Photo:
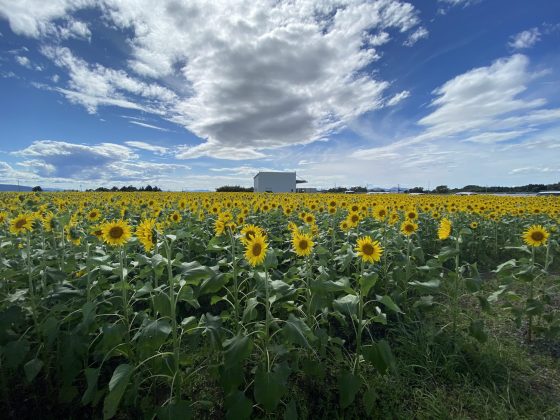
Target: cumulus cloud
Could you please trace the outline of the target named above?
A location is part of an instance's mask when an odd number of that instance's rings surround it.
[[[511,37],[511,39],[508,45],[512,48],[516,50],[529,48],[536,44],[540,39],[541,33],[537,27],[531,29],[523,31]]]
[[[316,141],[341,128],[360,115],[382,107],[388,101],[383,96],[390,83],[379,79],[369,67],[382,57],[375,48],[390,42],[392,32],[406,33],[415,29],[420,22],[417,11],[411,4],[398,0],[337,0],[329,2],[299,1],[245,0],[209,2],[202,0],[188,2],[139,0],[69,1],[55,0],[42,10],[38,0],[25,0],[21,7],[5,0],[0,0],[4,14],[14,32],[35,37],[69,37],[92,38],[91,30],[82,22],[72,17],[73,11],[96,6],[107,22],[130,36],[126,42],[132,47],[127,62],[129,71],[88,63],[75,55],[67,48],[47,45],[42,52],[69,75],[68,86],[53,88],[72,102],[83,106],[92,114],[101,106],[117,106],[155,113],[186,128],[203,140],[202,144],[185,148],[180,156],[187,157],[211,154],[223,158],[239,155],[230,151],[241,148],[244,154],[254,157],[263,156],[258,150]],[[421,27],[408,38],[410,45],[428,34],[426,29]]]
[[[26,148],[12,153],[13,155],[25,158],[20,164],[41,177],[81,180],[92,180],[109,179],[121,181],[141,181],[159,176],[180,169],[189,169],[183,165],[148,162],[139,160],[139,156],[126,146],[112,143],[103,143],[92,145],[79,144],[57,141],[42,140],[34,142]]]
[[[57,33],[57,27],[52,21],[65,18],[70,13],[77,10],[95,6],[96,0],[51,0],[47,1],[39,0],[0,0],[0,15],[8,19],[12,31],[18,34],[38,38],[42,36]]]

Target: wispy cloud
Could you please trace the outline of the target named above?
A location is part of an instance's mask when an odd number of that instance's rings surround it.
[[[541,36],[540,30],[536,27],[531,29],[523,31],[511,37],[511,39],[508,45],[512,48],[516,50],[527,49],[533,46],[540,40]]]

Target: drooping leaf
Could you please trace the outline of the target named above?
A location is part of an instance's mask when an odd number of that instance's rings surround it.
[[[105,419],[109,419],[115,416],[122,398],[130,380],[134,368],[128,364],[120,364],[115,370],[109,383],[109,392],[104,401],[103,415]]]
[[[282,332],[286,340],[295,344],[305,347],[310,348],[310,342],[313,342],[316,338],[311,330],[303,320],[294,316],[294,315],[290,313],[287,320],[282,328]]]
[[[192,410],[191,405],[188,401],[182,400],[174,401],[164,406],[159,408],[157,412],[157,416],[159,420],[188,420],[192,419],[194,415]]]
[[[359,301],[359,298],[354,295],[348,294],[344,296],[333,301],[333,308],[338,311],[342,314],[347,315],[354,315],[357,313],[357,309]]]
[[[393,301],[391,297],[387,295],[384,295],[379,301],[392,311],[398,313],[403,313],[402,311],[397,304]]]
[[[469,332],[471,336],[481,343],[485,343],[487,341],[488,337],[485,331],[484,330],[484,321],[480,319],[476,320],[471,321],[469,328]]]
[[[252,342],[249,336],[239,334],[223,342],[224,352],[224,362],[226,367],[230,367],[241,364],[245,359],[249,357],[252,351]]]
[[[28,382],[32,382],[40,371],[43,368],[44,364],[40,359],[34,358],[27,362],[24,366],[24,371]]]
[[[360,388],[361,384],[361,379],[350,372],[345,372],[338,376],[338,384],[340,405],[342,409],[347,407],[354,402],[355,397]]]
[[[372,345],[362,346],[362,353],[365,359],[369,362],[382,374],[395,367],[396,362],[389,345],[385,340],[380,340]]]
[[[234,391],[225,397],[224,405],[227,410],[226,416],[228,420],[242,420],[249,419],[251,415],[253,408],[253,404],[245,395],[242,391]]]
[[[95,393],[97,392],[98,381],[99,377],[100,369],[88,368],[85,370],[85,374],[87,383],[87,388],[85,392],[82,397],[82,404],[86,405],[90,403],[94,400]]]

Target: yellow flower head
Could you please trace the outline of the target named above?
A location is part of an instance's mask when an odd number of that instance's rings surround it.
[[[311,235],[304,233],[298,232],[294,232],[292,239],[292,243],[294,252],[299,256],[307,256],[311,254],[314,244],[312,240]]]
[[[380,261],[381,256],[383,253],[383,249],[378,241],[373,241],[370,236],[366,236],[358,239],[355,249],[357,252],[359,257],[361,257],[363,262],[372,262],[372,263]]]
[[[538,247],[546,244],[549,234],[547,230],[543,226],[539,225],[531,225],[523,234],[523,239],[526,244],[533,247]]]
[[[245,244],[247,244],[254,236],[258,234],[263,235],[262,229],[252,224],[248,224],[243,227],[240,233],[241,233],[241,241]]]
[[[112,246],[122,246],[129,240],[131,236],[131,232],[130,227],[126,222],[122,220],[117,220],[119,221],[108,222],[102,225],[103,239],[105,242]]]
[[[87,212],[87,219],[90,221],[94,221],[98,220],[101,215],[101,214],[99,210],[95,208]]]
[[[409,236],[416,232],[418,228],[418,224],[417,224],[410,220],[406,220],[401,224],[401,228],[400,229],[403,234],[407,236]]]
[[[173,223],[179,223],[182,219],[182,217],[180,213],[176,211],[175,211],[169,215],[168,220]]]
[[[438,230],[438,237],[440,240],[444,240],[448,238],[450,236],[452,229],[452,223],[447,218],[443,218],[440,222]]]
[[[268,245],[265,237],[260,234],[256,234],[244,245],[246,246],[245,257],[248,262],[254,267],[258,265],[262,264],[266,256]]]
[[[20,214],[15,218],[10,221],[10,227],[9,229],[12,234],[18,235],[22,233],[29,232],[32,230],[34,216],[28,213],[23,213],[25,214]]]
[[[136,235],[146,251],[150,251],[154,246],[156,238],[156,235],[154,235],[156,228],[156,219],[147,219],[140,222],[136,230]]]

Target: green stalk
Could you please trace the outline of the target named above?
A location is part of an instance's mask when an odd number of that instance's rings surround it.
[[[267,354],[267,361],[268,359],[268,350],[270,338],[270,325],[271,321],[270,316],[270,301],[269,296],[270,298],[269,284],[268,271],[266,265],[265,267],[265,310],[266,314],[265,319],[265,345],[264,347]],[[267,362],[267,371],[270,372],[270,363]]]
[[[363,309],[364,305],[363,302],[363,298],[360,285],[358,284],[357,290],[358,298],[358,322],[356,342],[356,351],[354,367],[353,372],[356,376],[359,372],[359,367],[361,352],[362,341],[363,325]],[[363,259],[361,262],[360,279],[363,279],[364,267]]]
[[[240,329],[240,310],[239,293],[237,273],[236,251],[235,246],[235,238],[232,230],[230,228],[229,230],[231,242],[232,267],[232,271],[234,284],[234,313],[235,329],[238,333]]]
[[[531,343],[532,341],[533,319],[533,315],[529,315],[528,320],[528,342]],[[529,296],[529,300],[533,300],[534,296],[534,286],[535,278],[533,278],[530,284]],[[532,255],[531,262],[532,270],[534,273],[535,265],[535,247],[531,247],[532,251]]]
[[[456,340],[457,328],[458,308],[458,304],[460,276],[460,234],[456,239],[456,245],[455,266],[455,282],[453,290],[453,295],[452,306],[453,304],[452,313],[452,318],[453,332],[454,340]]]
[[[172,332],[175,375],[179,375],[180,367],[180,352],[178,334],[178,329],[176,315],[176,301],[173,271],[172,273],[171,246],[166,238],[165,242],[167,257],[167,265],[169,288],[169,298],[171,309]],[[177,382],[177,390],[176,395],[181,395],[181,380],[180,375]]]

